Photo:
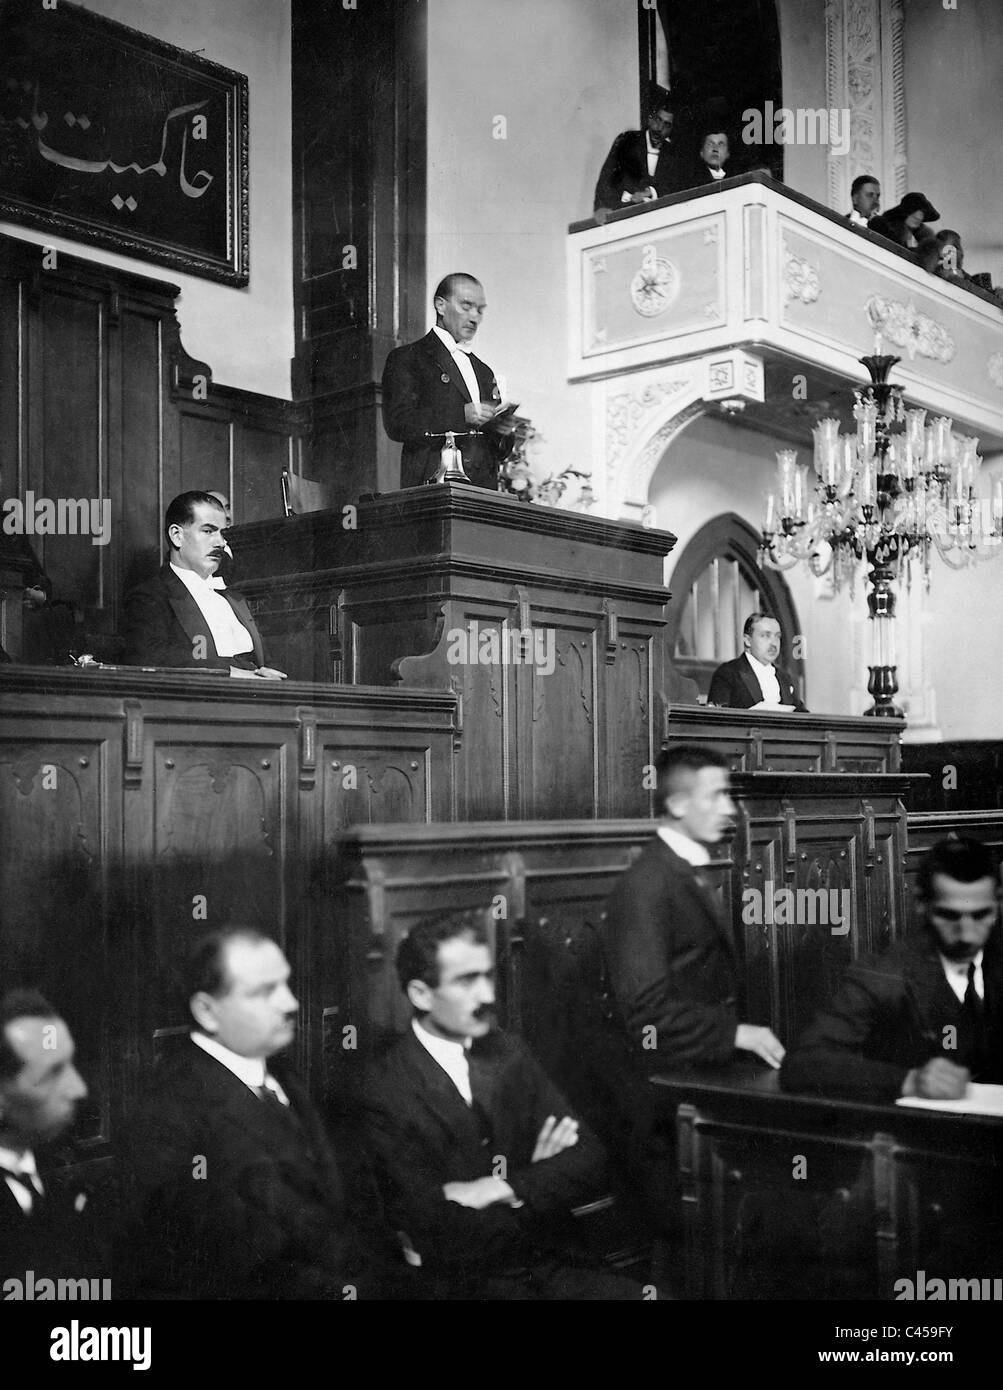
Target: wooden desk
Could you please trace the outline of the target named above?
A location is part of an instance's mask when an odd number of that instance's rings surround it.
[[[1003,1155],[1003,1119],[829,1100],[780,1092],[777,1073],[756,1062],[730,1068],[660,1074],[651,1080],[664,1099],[666,1119],[675,1123],[686,1255],[687,1296],[698,1299],[755,1298],[896,1298],[895,1280],[919,1276],[964,1279],[999,1277],[1003,1272],[999,1168]]]

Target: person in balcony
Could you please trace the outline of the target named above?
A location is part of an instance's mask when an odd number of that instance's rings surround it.
[[[873,218],[879,215],[881,190],[879,181],[871,174],[862,174],[854,179],[851,186],[851,210],[846,216],[846,220],[853,226],[866,229]]]
[[[728,135],[723,130],[708,132],[702,141],[697,159],[694,164],[689,186],[701,187],[711,183],[722,181],[729,176],[729,171],[725,167],[730,157],[730,147]]]
[[[668,93],[656,86],[650,94],[645,129],[624,131],[615,140],[600,171],[595,191],[594,206],[599,221],[605,221],[610,212],[627,206],[651,201],[677,191],[682,186],[677,149],[671,141],[674,118]]]
[[[934,238],[935,234],[928,224],[939,220],[940,213],[921,192],[908,192],[898,205],[873,218],[867,228],[913,253],[919,263],[923,265],[924,249]]]

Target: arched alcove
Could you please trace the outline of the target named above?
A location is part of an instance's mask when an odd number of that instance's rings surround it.
[[[690,539],[675,565],[672,578],[673,601],[669,604],[667,636],[674,667],[680,674],[696,681],[701,695],[706,695],[714,669],[722,662],[742,653],[742,625],[750,612],[758,610],[773,614],[780,622],[785,641],[782,662],[803,690],[804,677],[803,660],[794,654],[792,638],[801,631],[793,599],[783,575],[759,566],[757,556],[759,539],[752,527],[734,512],[713,517]]]

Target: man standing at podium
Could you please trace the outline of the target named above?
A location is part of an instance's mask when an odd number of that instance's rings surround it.
[[[514,435],[484,431],[502,406],[501,393],[492,369],[472,353],[471,346],[487,306],[482,285],[473,276],[463,273],[450,273],[438,284],[433,299],[437,323],[424,338],[391,351],[382,377],[382,409],[384,426],[390,438],[403,443],[401,462],[401,487],[417,487],[433,478],[438,468],[446,431],[466,437],[456,439],[470,483],[492,489],[497,487],[498,466],[512,450]]]

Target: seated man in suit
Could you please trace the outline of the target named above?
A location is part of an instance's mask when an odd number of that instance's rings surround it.
[[[205,935],[195,943],[188,965],[187,991],[194,1029],[175,1055],[161,1064],[151,1095],[127,1127],[123,1145],[130,1213],[125,1235],[142,1266],[132,1276],[140,1296],[203,1299],[351,1299],[387,1294],[379,1262],[386,1253],[388,1270],[403,1265],[390,1237],[376,1226],[375,1187],[366,1202],[356,1201],[343,1166],[335,1158],[320,1118],[300,1081],[276,1056],[293,1041],[298,1004],[289,987],[290,968],[278,945],[252,928],[233,926]],[[357,1218],[373,1222],[365,1242],[357,1232]]]
[[[253,678],[284,679],[286,674],[266,665],[261,638],[244,598],[230,590],[220,591],[213,582],[226,552],[224,507],[214,495],[192,490],[174,498],[167,510],[164,528],[171,554],[156,576],[132,589],[126,598],[124,622],[125,664],[185,668]]]
[[[630,205],[651,201],[677,191],[680,186],[677,152],[671,141],[674,118],[668,93],[655,86],[649,99],[645,131],[623,131],[615,140],[599,174],[594,197],[594,209],[606,212]]]
[[[50,1170],[35,1150],[48,1145],[71,1127],[77,1104],[87,1096],[87,1087],[74,1064],[74,1044],[67,1025],[40,993],[14,989],[0,999],[0,1290],[8,1278],[26,1282],[30,1270],[36,1286],[41,1279],[109,1277],[111,1270],[101,1267],[87,1196],[78,1183],[61,1183],[57,1170]]]
[[[782,640],[780,623],[768,614],[756,612],[748,617],[743,628],[744,655],[719,665],[713,675],[708,696],[708,705],[751,709],[792,709],[799,712],[807,712],[787,671],[774,663],[780,652]]]
[[[498,430],[491,425],[503,401],[493,369],[472,353],[470,346],[487,307],[481,283],[463,272],[447,275],[436,288],[433,299],[437,323],[424,338],[393,350],[387,358],[382,379],[382,411],[384,427],[390,439],[402,442],[401,488],[416,487],[435,479],[447,431],[466,437],[456,439],[469,481],[476,486],[497,489],[499,464],[508,456],[514,444],[514,426],[504,425]]]
[[[971,1080],[1003,1083],[1003,962],[999,926],[999,882],[994,860],[983,844],[967,839],[946,839],[932,846],[919,868],[917,911],[919,930],[879,955],[867,956],[851,963],[832,1002],[822,1009],[787,1054],[781,1074],[782,1088],[875,1103],[890,1103],[900,1096],[942,1099],[962,1098]]]
[[[604,1153],[520,1041],[493,1027],[493,963],[487,936],[475,912],[419,923],[399,945],[396,973],[414,1011],[413,1023],[375,1066],[363,1096],[367,1129],[388,1205],[409,1255],[451,1297],[482,1299],[638,1299],[641,1287],[617,1276],[568,1264],[552,1221],[603,1192]]]

